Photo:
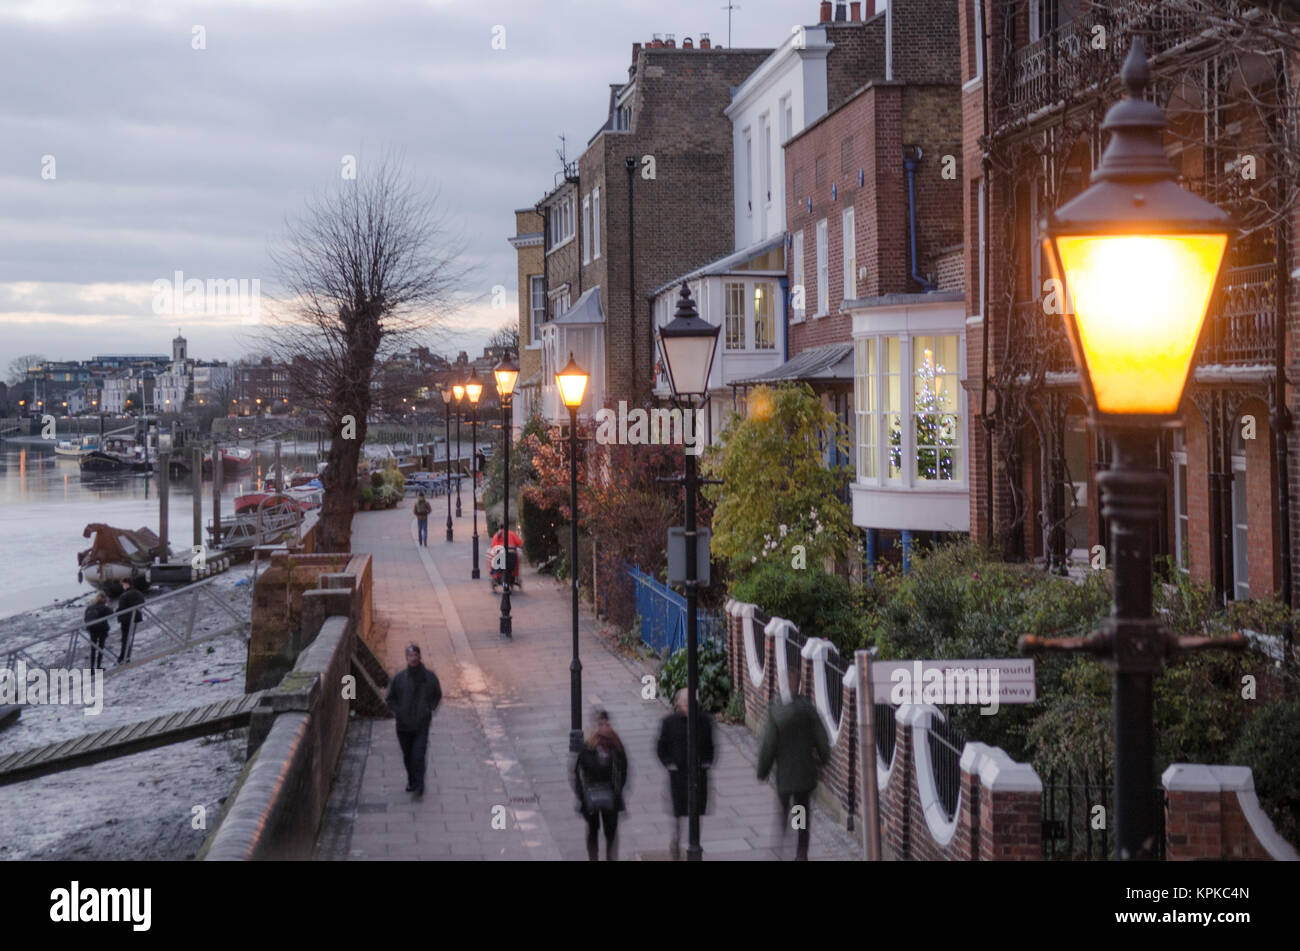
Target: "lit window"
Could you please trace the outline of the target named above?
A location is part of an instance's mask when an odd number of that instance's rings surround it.
[[[887,337],[883,339],[882,368],[884,422],[888,436],[889,454],[887,476],[890,481],[901,481],[903,473],[902,460],[904,451],[902,421],[902,386],[900,337]]]
[[[766,281],[755,284],[754,301],[755,350],[771,350],[775,348],[775,318],[774,307],[775,285]]]
[[[855,341],[855,392],[857,427],[857,474],[860,478],[874,481],[877,477],[877,431],[879,420],[876,388],[878,384],[876,369],[876,338],[860,338]]]
[[[926,481],[963,481],[959,406],[958,339],[956,335],[912,337],[914,439],[915,443],[916,479]]]

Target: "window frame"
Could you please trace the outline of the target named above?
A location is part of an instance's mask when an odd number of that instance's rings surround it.
[[[1251,596],[1250,585],[1249,532],[1249,502],[1246,463],[1246,456],[1234,453],[1231,458],[1232,479],[1230,488],[1233,552],[1233,600],[1249,600]]]
[[[801,227],[792,234],[791,242],[792,248],[792,290],[798,288],[802,290],[800,307],[792,307],[791,323],[802,323],[807,317],[806,300],[807,295],[805,265],[805,229]]]
[[[528,284],[530,293],[529,304],[530,333],[531,341],[530,346],[541,343],[541,327],[546,318],[546,307],[545,276],[541,274],[528,275]],[[537,308],[540,292],[540,310]]]
[[[816,274],[818,298],[817,307],[814,318],[826,317],[830,312],[829,307],[829,248],[828,221],[825,217],[816,223]]]
[[[589,264],[591,260],[591,237],[590,216],[591,212],[590,193],[583,197],[582,206],[582,258],[583,264]]]
[[[748,300],[752,302],[752,316],[751,316],[753,351],[759,353],[767,353],[776,351],[776,295],[777,283],[773,280],[756,280],[746,283]],[[760,315],[758,309],[758,292],[761,286],[764,291],[767,313],[766,317],[767,331],[766,335],[760,333]],[[766,347],[760,344],[764,338],[767,342]]]
[[[748,283],[743,281],[724,281],[722,285],[722,298],[723,306],[722,321],[724,352],[736,353],[745,352],[749,349],[748,326],[749,321],[748,292]],[[733,294],[738,288],[740,305],[739,313],[733,313],[731,309]],[[732,346],[734,322],[738,322],[738,326],[740,342],[738,346]]]
[[[591,193],[592,203],[592,260],[598,260],[601,254],[600,243],[601,234],[600,219],[600,189],[597,185]]]
[[[1175,568],[1184,573],[1190,573],[1190,508],[1184,484],[1188,476],[1188,456],[1185,449],[1175,449],[1170,456],[1172,473],[1174,505],[1173,520],[1174,536]]]
[[[843,282],[842,293],[842,299],[847,300],[857,299],[856,227],[855,222],[855,207],[850,204],[843,210],[842,219]]]

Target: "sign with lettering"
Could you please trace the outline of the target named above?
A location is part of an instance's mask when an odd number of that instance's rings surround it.
[[[981,659],[874,661],[870,665],[875,702],[949,704],[975,704],[996,709],[999,704],[1026,704],[1036,702],[1035,661],[1031,658]]]

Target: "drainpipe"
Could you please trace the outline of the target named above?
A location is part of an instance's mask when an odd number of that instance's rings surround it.
[[[923,154],[920,146],[906,146],[904,150],[904,163],[908,193],[908,220],[911,257],[911,278],[919,284],[924,292],[934,291],[938,285],[919,275],[919,264],[917,246],[917,231],[914,181],[915,173]]]
[[[631,325],[631,365],[632,369],[631,392],[634,401],[638,398],[637,378],[637,334],[635,326],[636,301],[635,296],[634,205],[633,183],[637,161],[634,156],[624,158],[627,175],[628,224],[628,259],[629,271],[628,275],[629,317]]]
[[[979,224],[982,226],[985,246],[979,261],[982,326],[981,379],[981,424],[984,446],[984,477],[986,498],[985,529],[986,544],[992,545],[994,529],[993,506],[993,443],[992,434],[994,422],[988,413],[988,383],[991,316],[989,306],[989,263],[991,239],[990,215],[991,199],[991,159],[986,146],[982,159],[982,180],[984,188],[984,201]],[[980,41],[983,55],[982,100],[984,141],[988,142],[989,128],[989,59],[990,49],[985,17],[980,16]]]

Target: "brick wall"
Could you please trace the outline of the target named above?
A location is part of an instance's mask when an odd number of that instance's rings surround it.
[[[543,263],[543,246],[535,246],[516,248],[517,266],[517,297],[520,340],[520,352],[518,356],[520,372],[519,380],[524,381],[541,373],[540,351],[527,349],[532,340],[531,313],[530,276],[544,274]],[[543,231],[542,217],[533,210],[519,210],[515,212],[516,222],[516,236],[531,234]]]
[[[1248,767],[1172,764],[1162,776],[1166,797],[1167,860],[1300,860],[1294,847],[1278,836],[1271,822],[1259,807],[1254,790],[1252,774]]]

